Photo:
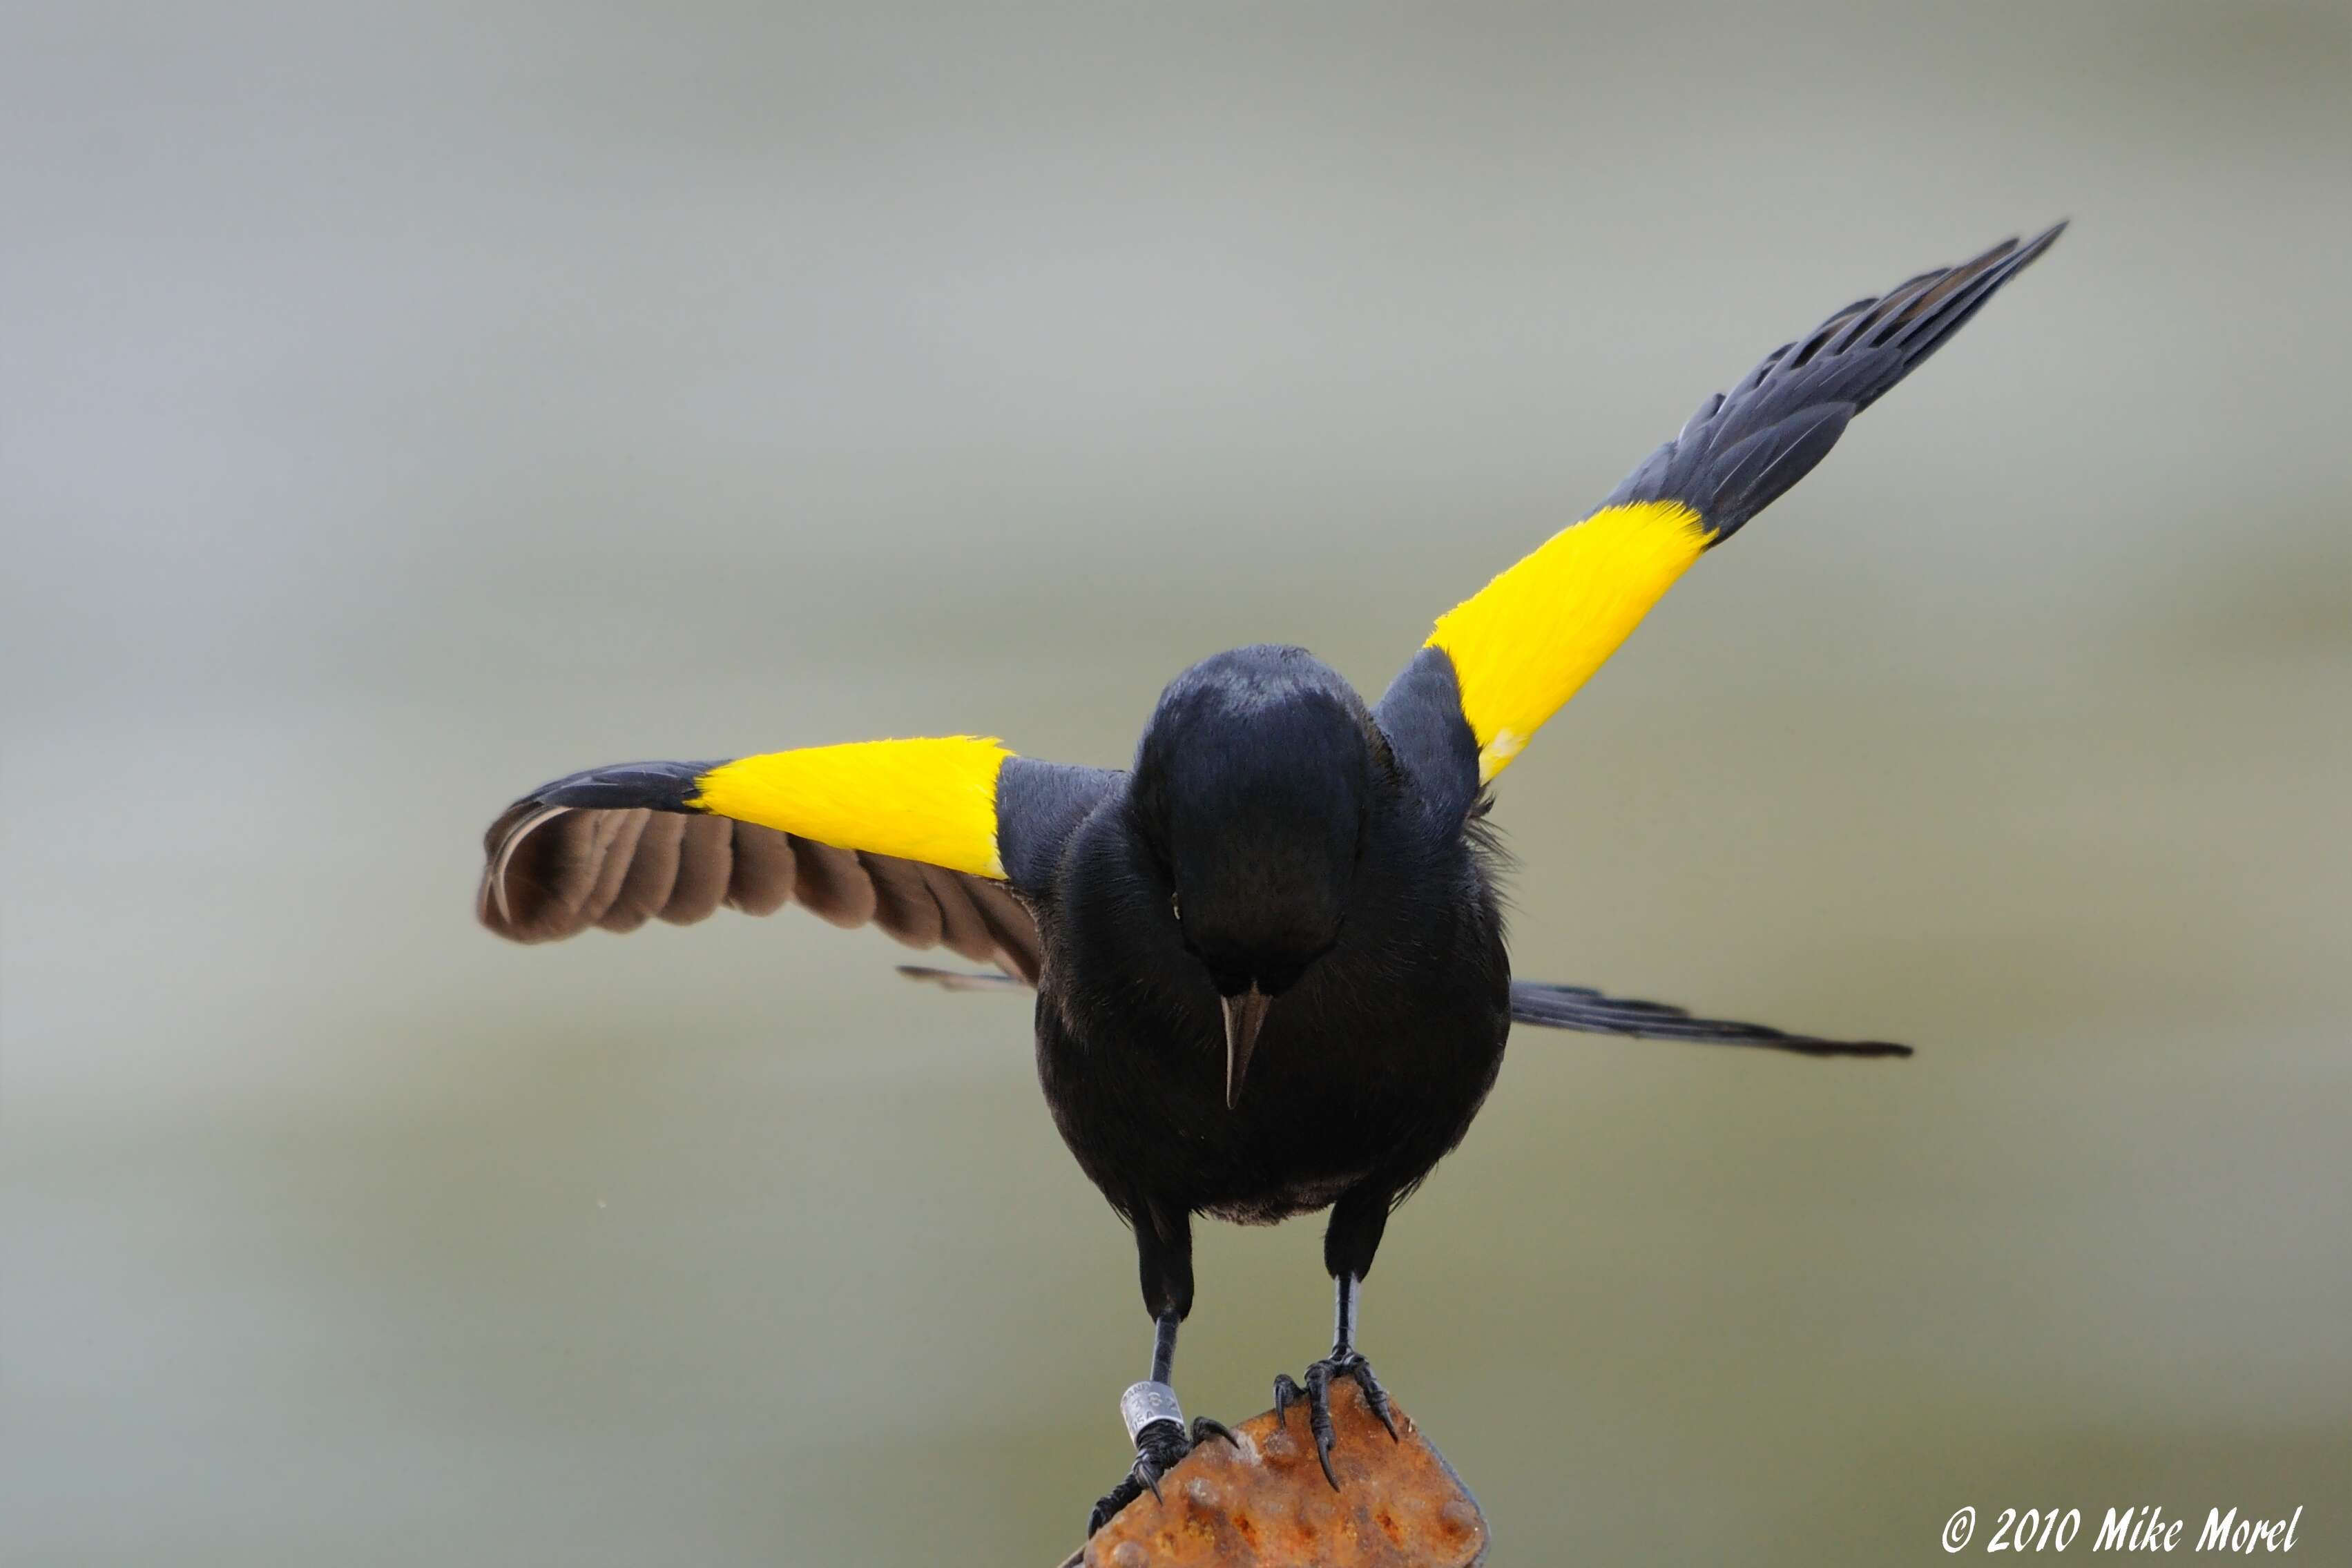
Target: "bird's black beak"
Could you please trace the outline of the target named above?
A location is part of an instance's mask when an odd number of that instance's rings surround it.
[[[1222,998],[1227,1048],[1226,1098],[1229,1110],[1236,1105],[1253,1050],[1273,998],[1253,983],[1244,992]]]

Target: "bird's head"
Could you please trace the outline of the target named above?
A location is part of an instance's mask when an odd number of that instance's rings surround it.
[[[1339,942],[1361,856],[1373,784],[1384,751],[1362,702],[1338,674],[1302,650],[1259,646],[1221,654],[1191,668],[1167,688],[1139,746],[1132,792],[1136,828],[1167,884],[1168,918],[1222,998],[1225,1023],[1227,1103],[1234,1103],[1267,1009]]]

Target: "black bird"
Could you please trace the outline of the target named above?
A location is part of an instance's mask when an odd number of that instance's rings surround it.
[[[1837,1055],[1907,1055],[1900,1045],[1819,1040],[1510,977],[1486,820],[1488,784],[1690,564],[1811,470],[1853,419],[1937,348],[2057,236],[2063,225],[1850,305],[1705,404],[1601,504],[1448,614],[1375,706],[1303,649],[1254,645],[1203,660],[1166,687],[1128,772],[1038,763],[977,737],[870,742],[698,763],[646,762],[575,773],[524,796],[490,827],[478,912],[494,932],[526,942],[705,917],[722,903],[760,915],[795,900],[838,925],[877,924],[902,941],[997,964],[997,976],[908,972],[955,986],[1034,985],[1038,1074],[1056,1124],[1077,1162],[1135,1234],[1144,1302],[1156,1325],[1150,1376],[1121,1400],[1138,1451],[1129,1475],[1096,1507],[1091,1531],[1216,1426],[1184,1427],[1169,1381],[1178,1327],[1193,1305],[1192,1217],[1260,1223],[1329,1207],[1324,1261],[1338,1288],[1332,1352],[1275,1388],[1278,1409],[1300,1401],[1329,1476],[1331,1380],[1353,1378],[1385,1423],[1387,1402],[1354,1340],[1358,1297],[1391,1211],[1462,1138],[1496,1078],[1511,1023]]]

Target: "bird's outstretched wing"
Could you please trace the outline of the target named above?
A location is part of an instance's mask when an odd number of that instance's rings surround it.
[[[1514,980],[1510,992],[1513,1020],[1577,1031],[1711,1044],[1749,1046],[1821,1056],[1908,1057],[1913,1053],[1910,1047],[1882,1041],[1838,1041],[1789,1033],[1763,1025],[1694,1018],[1684,1009],[1654,1002],[1610,998],[1591,988]]]
[[[2063,223],[2022,244],[2008,239],[1965,264],[1928,272],[1837,312],[1803,338],[1775,350],[1728,392],[1709,397],[1677,435],[1654,452],[1591,515],[1564,529],[1444,616],[1376,710],[1381,726],[1424,785],[1467,801],[1514,758],[1543,721],[1567,702],[1700,554],[1728,537],[1821,462],[1850,422],[1949,339],[1996,291],[2055,242]]]
[[[489,827],[477,914],[488,929],[522,943],[562,939],[591,927],[631,931],[651,918],[688,925],[726,905],[761,915],[794,902],[840,926],[875,925],[912,947],[941,946],[1034,982],[1039,962],[1037,926],[1023,898],[1044,886],[1063,838],[1118,783],[1118,773],[1021,759],[992,739],[963,737],[815,747],[715,762],[646,762],[591,769],[556,780],[518,800]]]

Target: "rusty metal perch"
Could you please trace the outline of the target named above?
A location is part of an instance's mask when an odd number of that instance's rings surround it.
[[[1391,1441],[1352,1382],[1334,1384],[1332,1407],[1339,1437],[1333,1461],[1340,1490],[1331,1490],[1318,1464],[1303,1411],[1294,1407],[1285,1427],[1270,1410],[1235,1427],[1235,1447],[1211,1440],[1198,1447],[1161,1481],[1160,1501],[1147,1494],[1132,1503],[1061,1564],[1060,1568],[1474,1568],[1485,1559],[1490,1536],[1476,1500],[1403,1410],[1394,1409],[1401,1440]]]

